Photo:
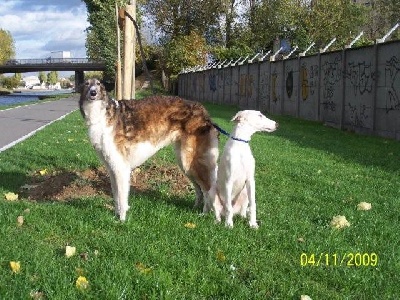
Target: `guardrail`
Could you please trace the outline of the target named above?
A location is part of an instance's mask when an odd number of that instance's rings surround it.
[[[101,61],[85,58],[43,58],[41,59],[12,59],[7,61],[4,65],[11,66],[21,65],[34,64],[49,64],[68,63],[80,64],[95,63],[104,63]]]

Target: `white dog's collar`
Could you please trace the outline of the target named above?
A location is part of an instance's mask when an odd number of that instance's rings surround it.
[[[246,143],[249,143],[249,140],[246,140],[231,136],[230,134],[220,127],[214,123],[211,124],[221,133],[234,140]]]

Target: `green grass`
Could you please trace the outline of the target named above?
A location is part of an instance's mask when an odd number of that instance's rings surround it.
[[[212,214],[204,216],[191,209],[194,202],[194,193],[175,197],[167,184],[155,184],[149,192],[131,194],[130,201],[131,206],[126,223],[120,223],[104,205],[113,203],[109,197],[95,196],[66,202],[48,201],[31,202],[23,199],[13,202],[0,199],[0,299],[29,299],[31,292],[41,292],[49,299],[300,299],[300,295],[307,294],[313,299],[396,299],[400,293],[400,234],[398,230],[400,205],[399,175],[400,145],[397,141],[361,136],[325,127],[320,124],[286,117],[274,117],[281,125],[274,134],[254,134],[251,144],[256,161],[256,179],[258,215],[261,225],[258,230],[249,229],[246,221],[237,218],[231,230],[215,223]],[[62,170],[71,171],[97,167],[101,165],[87,138],[86,127],[77,111],[41,131],[29,139],[0,154],[0,196],[8,192],[16,192],[39,170],[47,168],[49,172]],[[214,120],[225,129],[231,129],[230,119],[237,109],[229,106],[206,105]],[[347,258],[341,263],[342,256],[356,253],[367,254],[376,253],[378,261],[377,266],[346,266]],[[143,167],[153,164],[169,165],[174,161],[171,147],[160,152]],[[332,229],[328,224],[335,215],[345,215],[351,226],[342,230]],[[79,274],[83,274],[89,282],[89,289],[82,292],[74,286]],[[304,253],[309,257],[315,255],[315,265],[301,266],[300,257]],[[78,255],[69,258],[64,257],[65,245],[76,246]],[[9,261],[21,261],[20,274],[11,274]],[[372,203],[372,211],[357,211],[357,204],[363,201]],[[316,267],[320,254],[329,254],[329,265],[322,263]],[[22,214],[26,220],[22,226],[17,226],[16,218]],[[196,224],[196,228],[190,229],[183,226],[189,222]],[[88,260],[81,259],[78,253],[88,253]],[[227,137],[221,136],[221,149]],[[334,266],[334,254],[339,258]]]

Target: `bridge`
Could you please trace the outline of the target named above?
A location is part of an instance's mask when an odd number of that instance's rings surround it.
[[[101,61],[97,61],[85,58],[45,58],[43,59],[12,59],[7,61],[4,65],[0,65],[0,73],[20,73],[40,71],[75,71],[75,87],[84,82],[84,71],[105,71],[105,62]]]

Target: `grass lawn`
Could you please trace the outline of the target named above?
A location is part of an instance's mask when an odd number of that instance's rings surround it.
[[[108,207],[113,204],[111,198],[102,194],[73,198],[68,201],[29,201],[22,196],[21,187],[39,176],[38,171],[47,169],[47,175],[59,172],[82,172],[100,167],[100,163],[88,140],[84,123],[78,111],[47,127],[30,138],[0,154],[0,299],[298,299],[305,294],[315,299],[396,299],[400,294],[400,188],[400,142],[380,138],[360,136],[326,127],[320,124],[286,117],[272,117],[281,124],[274,134],[254,134],[251,144],[256,161],[256,193],[260,226],[258,230],[249,229],[247,222],[237,217],[232,230],[214,222],[212,214],[204,216],[193,210],[194,191],[177,193],[164,175],[153,174],[147,191],[131,191],[128,219],[125,223],[119,222]],[[229,120],[236,112],[236,107],[206,105],[216,123],[228,130],[232,128]],[[167,147],[141,167],[141,176],[156,166],[174,168],[172,149]],[[344,215],[351,225],[342,229],[331,228],[330,221],[337,215]],[[77,289],[76,282],[80,275],[89,281],[86,289]],[[76,246],[76,255],[66,258],[65,245]],[[7,201],[3,195],[10,192],[21,194],[17,201]],[[373,209],[366,211],[356,210],[360,202],[370,202]],[[10,261],[20,262],[19,273],[11,272]],[[18,224],[17,217],[23,215],[23,224]],[[221,148],[227,137],[220,136]]]

